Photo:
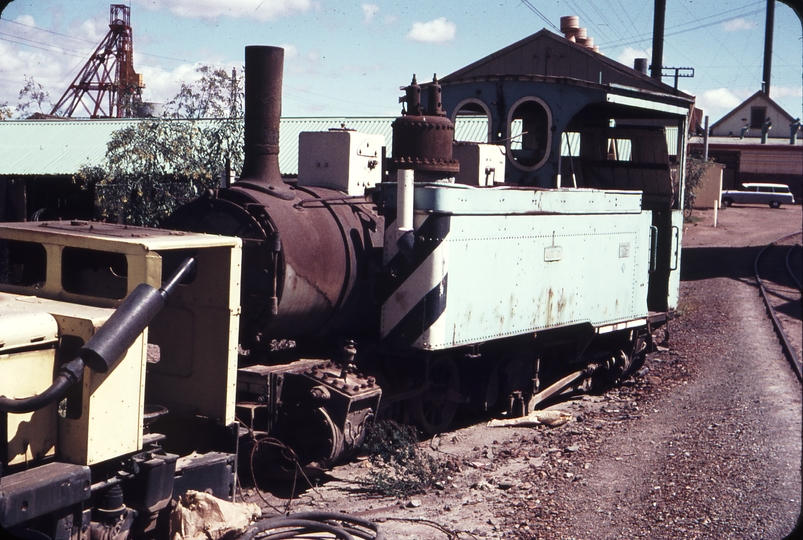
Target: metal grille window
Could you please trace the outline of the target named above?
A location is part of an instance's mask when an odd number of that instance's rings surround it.
[[[539,168],[547,159],[551,144],[551,115],[544,102],[537,98],[530,97],[521,99],[514,105],[509,114],[509,154],[517,167],[524,170],[533,170]]]
[[[478,100],[472,99],[466,99],[458,105],[452,118],[455,128],[455,140],[465,142],[487,143],[491,142],[491,116],[490,111],[484,103]]]
[[[621,161],[632,161],[632,141],[629,139],[608,139],[608,160]]]
[[[581,134],[577,132],[564,132],[563,136],[561,139],[561,156],[566,157],[580,157]]]

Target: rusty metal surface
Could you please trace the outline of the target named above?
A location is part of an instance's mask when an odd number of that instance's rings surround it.
[[[241,401],[237,404],[242,419],[250,429],[269,434],[289,446],[302,467],[325,468],[354,453],[365,438],[367,424],[373,419],[378,409],[382,391],[374,378],[357,372],[351,364],[317,360],[299,360],[286,365],[272,366],[263,365],[240,369],[241,379],[238,388]],[[265,453],[256,465],[261,473],[272,474],[277,472],[264,469],[277,465],[293,471],[294,464],[283,462],[289,457],[278,455],[272,450]]]
[[[260,46],[248,46],[245,52],[245,123],[244,131],[245,145],[245,157],[240,182],[251,184],[254,188],[282,199],[291,200],[294,196],[293,192],[282,180],[279,168],[279,136],[284,49],[276,47]]]
[[[376,228],[380,218],[363,205],[345,204],[341,192],[322,188],[295,188],[282,181],[278,163],[283,53],[281,47],[246,47],[245,107],[245,160],[241,179],[230,188],[207,192],[204,196],[178,210],[169,222],[169,226],[181,229],[236,236],[244,238],[241,341],[251,343],[272,338],[290,338],[342,328],[355,320],[349,313],[363,311],[369,303],[363,293],[369,281],[362,273],[369,263],[365,260],[372,248],[369,228]],[[354,291],[360,292],[360,301],[351,298]]]
[[[288,374],[282,390],[282,402],[296,404],[283,409],[272,434],[293,448],[303,466],[312,463],[328,468],[335,462],[353,454],[365,438],[367,422],[372,421],[378,409],[382,391],[373,377],[366,377],[350,367],[332,362],[324,362],[296,374]],[[298,429],[299,425],[314,426],[318,429]]]
[[[438,179],[452,176],[459,171],[459,163],[452,157],[452,142],[454,138],[454,124],[445,116],[440,99],[441,89],[435,80],[428,90],[430,105],[427,110],[422,109],[420,103],[420,89],[414,76],[412,83],[405,88],[406,96],[399,99],[405,102],[407,106],[405,114],[394,121],[392,125],[393,129],[392,159],[388,159],[388,170],[393,171],[400,169],[412,169],[421,174],[417,181]]]
[[[379,227],[379,218],[368,205],[355,205],[344,202],[340,192],[323,188],[303,188],[296,190],[301,200],[288,201],[239,184],[211,193],[176,212],[171,223],[183,229],[244,237],[243,262],[242,332],[244,340],[254,339],[260,333],[260,339],[290,338],[337,329],[355,327],[369,304],[367,270],[370,254],[375,247],[371,229]],[[275,314],[271,309],[271,297],[276,297]]]

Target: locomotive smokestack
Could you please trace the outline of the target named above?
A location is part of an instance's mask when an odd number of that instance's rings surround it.
[[[260,191],[288,200],[295,198],[293,191],[282,181],[278,159],[284,48],[264,46],[246,46],[245,51],[245,90],[244,163],[240,181]]]

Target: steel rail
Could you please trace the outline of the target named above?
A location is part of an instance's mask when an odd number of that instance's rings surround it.
[[[800,247],[800,245],[796,244],[791,247],[787,253],[786,258],[786,267],[788,272],[790,276],[795,282],[798,288],[803,294],[803,284],[801,284],[801,281],[791,268],[791,264],[790,259],[793,252],[796,247]]]
[[[765,303],[771,320],[781,343],[782,348],[785,355],[791,364],[799,380],[803,382],[803,365],[798,357],[787,336],[770,302],[768,294],[760,277],[758,269],[759,261],[766,250],[775,244],[786,239],[803,233],[803,229],[794,233],[788,234],[778,238],[760,250],[754,262],[754,268],[755,278],[761,295]]]

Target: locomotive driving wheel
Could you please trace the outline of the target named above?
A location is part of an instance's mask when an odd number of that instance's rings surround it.
[[[438,356],[431,360],[428,369],[428,384],[425,390],[411,400],[410,411],[412,419],[422,430],[426,435],[433,435],[447,430],[453,421],[459,405],[463,400],[460,391],[460,377],[457,365],[450,356]]]

